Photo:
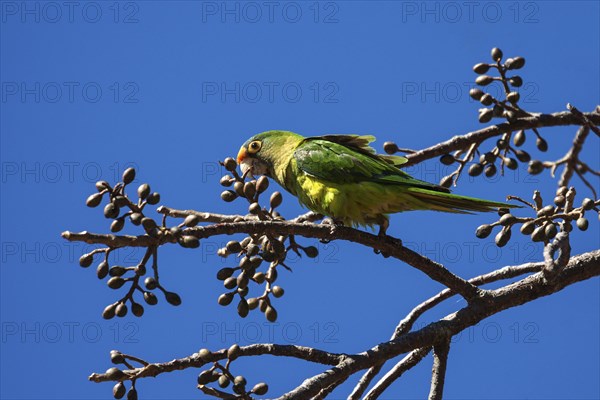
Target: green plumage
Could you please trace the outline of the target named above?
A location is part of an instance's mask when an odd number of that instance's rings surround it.
[[[496,211],[500,207],[515,207],[508,204],[451,194],[447,188],[412,178],[398,167],[407,161],[404,157],[377,154],[369,145],[375,138],[371,136],[345,135],[332,135],[305,138],[292,132],[282,131],[269,131],[254,136],[243,145],[238,160],[244,169],[250,168],[254,174],[264,174],[274,179],[289,192],[298,197],[300,203],[313,211],[324,214],[347,225],[380,225],[384,232],[388,222],[386,214],[412,210],[428,210],[461,213]],[[253,147],[260,147],[254,152]]]

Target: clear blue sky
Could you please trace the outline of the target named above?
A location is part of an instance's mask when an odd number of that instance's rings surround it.
[[[329,133],[376,134],[378,151],[386,139],[408,148],[422,148],[481,126],[476,119],[478,105],[468,98],[475,63],[489,60],[489,50],[496,45],[508,56],[524,55],[522,106],[531,111],[564,111],[567,101],[588,112],[599,103],[599,2],[459,2],[274,2],[271,7],[261,2],[155,2],[1,2],[0,6],[1,58],[1,324],[1,397],[8,399],[111,399],[111,384],[90,384],[87,375],[111,367],[107,353],[114,348],[157,362],[186,356],[203,347],[214,349],[255,342],[295,343],[340,352],[360,352],[389,337],[397,322],[414,306],[441,289],[416,270],[347,243],[317,244],[322,252],[319,260],[294,260],[294,273],[282,272],[279,280],[287,294],[276,302],[280,317],[276,325],[268,325],[257,312],[242,321],[232,308],[219,307],[215,301],[223,288],[214,273],[226,263],[214,254],[227,237],[204,241],[200,250],[185,250],[173,245],[161,251],[162,281],[183,297],[183,305],[175,309],[163,301],[140,317],[103,321],[100,311],[120,295],[76,263],[85,246],[64,242],[59,235],[62,230],[108,232],[108,224],[99,211],[86,208],[84,201],[98,178],[112,181],[130,164],[138,167],[138,182],[149,181],[167,206],[219,212],[245,212],[242,202],[228,205],[219,200],[217,160],[236,154],[241,143],[255,133],[270,129],[290,129],[308,136]],[[490,318],[456,338],[450,354],[446,394],[448,399],[599,399],[600,286],[596,278],[552,296]],[[389,233],[468,278],[503,266],[541,259],[541,248],[518,235],[500,251],[491,242],[473,237],[476,226],[493,221],[494,215],[462,216],[417,212],[394,216]],[[263,379],[271,385],[270,396],[279,395],[325,367],[266,357],[256,361],[240,360],[234,372],[246,374],[251,384]],[[547,175],[530,177],[523,167],[500,180],[462,179],[456,192],[499,200],[509,193],[529,198],[536,187],[550,201],[556,185]],[[195,369],[138,382],[142,398],[198,399]],[[430,357],[389,389],[384,398],[416,399],[427,396],[431,362]],[[551,146],[546,159],[557,159],[567,150],[575,128],[543,129]],[[573,233],[573,254],[599,248],[598,222],[592,219],[588,233]],[[436,182],[446,171],[434,160],[409,171],[420,178]],[[434,320],[465,305],[455,297],[420,322]],[[598,139],[592,136],[584,155],[598,169]],[[287,194],[281,211],[290,217],[304,210]],[[116,256],[118,263],[136,263],[142,252],[122,250]],[[352,378],[333,397],[343,399],[356,381]],[[530,136],[525,147],[538,156]]]

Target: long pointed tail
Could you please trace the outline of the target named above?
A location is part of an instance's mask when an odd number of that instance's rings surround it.
[[[445,212],[462,213],[468,214],[475,212],[492,212],[496,211],[500,208],[520,208],[520,206],[501,202],[491,201],[476,198],[420,188],[412,188],[407,191],[412,196],[421,202],[426,204],[428,209]]]

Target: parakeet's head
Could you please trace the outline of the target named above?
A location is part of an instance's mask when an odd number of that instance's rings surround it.
[[[303,137],[292,132],[286,131],[278,131],[274,130],[264,132],[256,135],[247,140],[242,146],[237,156],[237,161],[244,174],[248,169],[253,176],[264,175],[274,178],[276,170],[280,167],[282,162],[289,161],[289,157]]]

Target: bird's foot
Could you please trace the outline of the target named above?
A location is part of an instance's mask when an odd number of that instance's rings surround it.
[[[326,217],[322,220],[321,224],[330,226],[330,234],[332,237],[336,235],[338,226],[343,226],[343,222],[339,220],[331,218],[332,217]],[[332,240],[327,238],[323,238],[319,240],[322,243],[328,243]]]

